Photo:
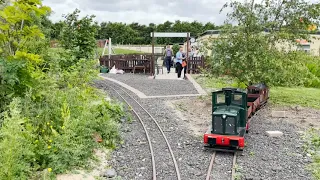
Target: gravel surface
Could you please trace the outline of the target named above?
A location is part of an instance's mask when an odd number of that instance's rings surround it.
[[[231,179],[232,171],[232,167],[233,153],[221,152],[216,152],[215,160],[213,166],[212,173],[211,171],[211,176],[212,180],[227,180]]]
[[[152,165],[150,151],[147,139],[142,126],[138,119],[133,116],[132,122],[124,121],[121,127],[120,132],[122,138],[124,143],[114,151],[113,151],[110,163],[117,173],[123,179],[152,179]],[[96,83],[96,87],[107,90],[109,95],[114,99],[118,100],[124,104],[128,110],[126,103],[122,100],[120,96],[105,85],[103,81],[101,81]]]
[[[243,175],[243,179],[247,179],[280,180],[311,180],[311,174],[306,169],[306,167],[311,161],[309,157],[304,155],[302,147],[303,146],[303,142],[299,133],[301,129],[290,123],[285,120],[277,119],[276,121],[269,116],[271,110],[266,108],[260,110],[257,115],[254,116],[251,122],[251,128],[249,133],[246,137],[246,146],[243,155],[238,157],[237,162],[242,170],[239,173]],[[276,138],[271,138],[266,135],[266,131],[271,131],[275,130],[283,132],[283,136]]]
[[[306,119],[306,117],[319,118],[319,113],[302,110],[298,112],[294,112],[287,109],[286,113],[289,118],[274,118],[270,116],[272,109],[267,106],[256,113],[251,121],[250,130],[249,134],[246,134],[246,146],[242,155],[237,155],[237,169],[238,179],[249,180],[307,180],[312,179],[310,172],[305,168],[311,161],[309,157],[303,153],[303,142],[300,136],[301,131],[304,131],[310,120]],[[173,101],[175,106],[180,107],[176,110],[185,115],[186,118],[191,120],[186,122],[189,128],[198,134],[203,134],[197,132],[203,132],[211,122],[211,118],[210,114],[211,110],[210,99],[197,99],[184,99]],[[271,138],[266,135],[266,131],[282,131],[284,135],[277,138]],[[225,170],[222,173],[216,172],[216,177],[224,177]],[[311,119],[312,126],[317,126],[315,119]],[[228,159],[224,159],[225,163],[220,164],[227,164]]]
[[[311,162],[310,158],[304,154],[302,149],[303,143],[300,137],[299,131],[304,130],[299,127],[297,123],[290,122],[290,119],[277,119],[270,117],[271,110],[266,107],[258,112],[251,121],[250,132],[246,136],[246,146],[242,155],[237,157],[237,168],[238,179],[249,180],[311,180],[311,174],[306,170],[306,166]],[[196,180],[205,179],[211,156],[211,150],[204,149],[202,135],[201,131],[205,131],[210,122],[211,107],[208,101],[193,97],[183,98],[140,99],[131,92],[128,92],[133,96],[153,115],[165,132],[179,166],[181,177],[182,180]],[[114,152],[113,165],[119,175],[128,179],[150,179],[152,172],[150,151],[147,144],[143,145],[136,145],[139,139],[144,142],[147,142],[140,123],[136,121],[131,124],[124,124],[123,129],[128,128],[129,132],[124,131],[123,136],[125,140],[125,145]],[[165,144],[165,141],[158,137],[155,138],[154,148],[160,148],[159,153],[161,157],[156,157],[156,163],[160,179],[176,179],[172,162]],[[214,179],[229,179],[231,175],[232,156],[217,155],[213,170]],[[184,119],[177,115],[177,111],[167,106],[165,102],[171,100],[179,101],[179,106],[183,107],[179,111],[184,117]],[[282,137],[272,138],[267,136],[265,131],[274,131],[276,130],[284,132]],[[138,83],[135,88],[142,84],[148,84],[147,81],[134,80]],[[165,87],[155,95],[161,95],[165,94]],[[146,167],[143,171],[137,168]],[[152,91],[151,85],[148,85],[149,90]],[[126,79],[125,76],[119,75],[119,77]],[[155,129],[151,125],[149,129]],[[139,107],[133,106],[134,110]],[[122,170],[121,167],[128,167]],[[108,84],[113,84],[107,80]],[[196,136],[194,132],[199,132]],[[171,86],[163,85],[167,87]]]
[[[115,79],[128,85],[144,93],[145,95],[150,96],[172,95],[189,94],[198,94],[197,90],[196,90],[191,82],[187,80],[175,80],[153,79],[149,79],[147,75],[131,74],[103,74],[103,76]]]
[[[208,167],[210,162],[211,152],[203,147],[203,137],[193,135],[192,131],[188,129],[183,121],[179,118],[178,118],[173,110],[165,105],[165,99],[154,99],[152,100],[144,99],[141,102],[154,116],[164,131],[170,143],[178,162],[180,170],[182,180],[196,180],[205,179]]]
[[[141,100],[131,92],[127,91],[141,103],[143,107],[149,111],[157,121],[163,130],[170,144],[178,164],[180,175],[182,180],[194,180],[205,179],[208,167],[210,162],[211,152],[203,147],[202,140],[202,136],[197,136],[193,135],[192,131],[186,128],[182,120],[176,116],[174,111],[170,107],[166,107],[165,102],[166,99],[145,99]],[[142,126],[137,124],[132,124],[130,127],[131,131],[125,134],[124,133],[125,141],[124,148],[122,147],[116,150],[114,153],[113,167],[116,169],[118,174],[124,179],[129,179],[134,177],[138,179],[148,179],[152,175],[151,156],[147,146],[137,146],[133,148],[132,141],[136,141],[137,137],[143,134]],[[153,138],[152,143],[155,155],[156,165],[158,177],[156,178],[170,180],[176,179],[175,169],[167,147],[163,138],[159,134],[154,131],[155,127],[148,123],[152,134],[149,135]],[[140,177],[135,176],[136,170],[140,167],[150,167],[144,171],[147,172]],[[139,114],[146,121],[151,120],[135,105],[133,105],[133,109],[137,110]],[[138,157],[141,156],[149,161],[143,164]],[[125,153],[125,159],[119,159],[118,153],[120,152],[123,157]],[[126,172],[120,168],[122,167],[128,167]],[[131,157],[136,158],[129,161],[127,157]],[[144,134],[144,141],[147,142],[145,136]],[[105,81],[109,84],[113,84],[111,82]],[[105,90],[110,92],[107,87]],[[128,150],[130,149],[137,149],[135,150]]]

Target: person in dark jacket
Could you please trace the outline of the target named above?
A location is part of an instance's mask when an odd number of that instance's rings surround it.
[[[170,72],[172,60],[173,52],[169,45],[168,45],[166,49],[165,50],[165,59],[167,70],[168,75]]]

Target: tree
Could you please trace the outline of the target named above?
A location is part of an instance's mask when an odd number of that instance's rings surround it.
[[[18,51],[28,51],[27,47],[23,45],[29,41],[38,38],[44,38],[44,36],[40,30],[38,26],[33,24],[35,21],[35,17],[40,17],[44,15],[51,10],[47,7],[42,5],[40,0],[33,0],[33,5],[23,2],[18,1],[14,2],[12,6],[5,7],[0,15],[1,22],[0,20],[0,52],[5,56],[13,56]]]
[[[36,44],[44,38],[44,36],[36,21],[49,12],[50,12],[50,8],[42,5],[40,0],[25,1],[16,1],[9,6],[7,6],[2,10],[0,10],[0,85],[0,101],[2,102],[0,106],[0,112],[4,107],[13,97],[23,96],[27,90],[36,86],[37,84],[37,78],[41,77],[41,71],[39,67],[43,61],[40,56],[32,53]]]
[[[60,35],[65,24],[63,21],[58,21],[60,22],[57,22],[51,25],[51,33],[50,35],[51,39],[59,39],[60,37]]]
[[[294,53],[290,52],[286,53],[279,48],[279,45],[285,43],[292,46],[297,46],[295,39],[309,39],[307,28],[310,24],[317,24],[320,11],[319,4],[309,3],[302,0],[294,0],[290,1],[282,0],[270,0],[257,3],[253,0],[251,0],[243,3],[233,1],[224,7],[232,7],[232,12],[228,14],[227,24],[223,29],[219,39],[211,40],[208,48],[213,50],[214,54],[212,58],[212,73],[222,74],[227,73],[231,76],[236,78],[240,81],[248,84],[260,82],[266,82],[270,84],[285,85],[303,85],[303,79],[309,77],[306,67],[296,60]],[[238,26],[232,26],[230,22],[236,22]],[[299,20],[301,16],[304,21]],[[262,33],[266,31],[269,33]]]
[[[74,12],[65,16],[65,22],[64,20],[65,25],[62,30],[61,37],[60,41],[63,47],[68,50],[71,50],[76,57],[78,59],[82,58],[89,59],[93,57],[96,46],[96,39],[95,39],[97,31],[97,23],[92,20],[96,16],[90,15],[92,16],[86,16],[81,19],[78,19],[79,17],[80,10],[76,9]]]
[[[97,39],[106,39],[111,37],[114,44],[151,44],[152,39],[150,36],[151,32],[155,31],[162,32],[190,32],[192,36],[196,36],[202,33],[207,30],[212,30],[218,28],[214,24],[210,23],[203,24],[199,22],[195,21],[190,23],[190,22],[175,21],[175,22],[166,21],[166,22],[157,25],[152,23],[148,25],[142,25],[136,22],[129,24],[122,23],[116,22],[101,22],[98,32]],[[185,38],[157,38],[157,43],[162,44],[181,43],[185,41]]]

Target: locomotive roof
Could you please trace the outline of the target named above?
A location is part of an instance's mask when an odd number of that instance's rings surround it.
[[[254,87],[260,89],[264,89],[268,87],[263,83],[259,83],[254,85],[248,86],[250,87]]]

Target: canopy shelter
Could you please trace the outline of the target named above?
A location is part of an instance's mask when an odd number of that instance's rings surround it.
[[[151,33],[152,41],[152,67],[151,76],[155,76],[155,60],[154,51],[155,37],[183,37],[187,39],[187,48],[186,57],[188,57],[189,41],[190,37],[190,33],[188,32],[182,32],[178,33],[174,32],[153,32]]]

